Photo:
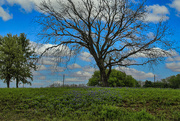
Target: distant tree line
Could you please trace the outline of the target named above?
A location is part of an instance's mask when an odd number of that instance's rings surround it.
[[[174,75],[161,80],[162,81],[153,82],[146,80],[144,85],[142,86],[144,87],[148,87],[163,88],[172,88],[177,89],[175,88],[180,88],[180,74],[175,75],[177,76]]]
[[[108,83],[109,87],[143,87],[147,88],[145,87],[163,88],[180,88],[180,74],[174,75],[161,80],[161,81],[154,82],[146,80],[144,83],[144,85],[140,85],[142,84],[142,81],[138,81],[135,79],[130,75],[126,75],[126,74],[127,73],[123,72],[113,69],[111,75],[110,73],[110,78],[108,79]],[[102,81],[100,81],[100,71],[95,71],[91,78],[89,80],[87,84],[87,86],[103,86],[102,83]],[[108,72],[107,70],[106,72]]]

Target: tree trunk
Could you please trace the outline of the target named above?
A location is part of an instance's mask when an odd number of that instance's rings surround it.
[[[9,88],[10,83],[11,82],[7,80],[7,88]]]
[[[101,86],[105,87],[108,87],[108,80],[107,75],[104,69],[100,69],[100,73],[101,79],[103,85]]]
[[[6,79],[7,83],[7,88],[11,87],[10,86],[10,75],[7,75]]]
[[[18,88],[18,84],[19,80],[17,76],[16,81],[16,88]]]

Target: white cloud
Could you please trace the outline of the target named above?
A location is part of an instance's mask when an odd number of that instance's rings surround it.
[[[37,70],[39,71],[43,70],[47,70],[47,68],[43,65],[37,65]]]
[[[180,0],[173,0],[172,4],[169,4],[170,7],[175,8],[180,14]]]
[[[41,57],[38,61],[39,64],[46,65],[57,65],[57,61],[53,59],[50,57]]]
[[[83,67],[83,71],[88,72],[90,72],[95,73],[93,72],[99,69],[97,69],[92,67],[86,66],[87,67]]]
[[[171,63],[166,63],[166,66],[169,70],[170,69],[175,72],[180,72],[180,62],[175,62]]]
[[[39,6],[42,1],[50,1],[48,0],[6,0],[11,6],[16,5],[14,4],[19,5],[20,5],[21,9],[25,10],[27,12],[32,12],[32,10],[35,10],[41,12],[38,8],[37,6]],[[50,0],[53,7],[57,9],[58,9],[59,5],[58,7],[57,0]],[[66,2],[66,0],[63,1]]]
[[[62,85],[64,83],[61,81],[54,81],[53,84],[58,84]]]
[[[51,80],[47,80],[44,82],[49,83],[51,82]]]
[[[77,71],[79,72],[75,72],[74,75],[76,77],[84,77],[89,78],[93,75],[91,73],[82,71]]]
[[[37,79],[41,80],[45,80],[47,78],[44,76],[42,76]]]
[[[157,14],[155,15],[160,14],[166,15],[164,14],[170,14],[167,8],[168,7],[157,5],[159,4],[154,4],[156,5],[148,6],[148,8],[151,12],[152,10],[152,13]]]
[[[168,20],[169,18],[170,17],[166,16],[170,14],[168,8],[165,6],[161,6],[157,4],[151,6],[147,6],[147,8],[148,12],[146,17],[145,20],[147,22],[155,22],[155,23],[160,21],[162,19],[164,21]]]
[[[62,72],[66,69],[63,67],[55,66],[51,66],[48,68],[52,71],[50,72]]]
[[[8,13],[8,11],[5,11],[0,5],[0,17],[5,21],[9,20],[13,18],[13,15]]]
[[[57,57],[64,56],[69,56],[73,55],[73,51],[70,51],[69,47],[68,47],[64,45],[61,45],[57,47],[53,47],[53,48],[48,50],[48,52],[47,50],[45,54],[44,52],[44,56],[53,56]],[[57,46],[54,44],[41,44],[41,45],[34,42],[31,42],[32,47],[36,47],[35,50],[35,52],[39,55],[40,55],[48,48],[53,46]]]
[[[138,80],[140,79],[144,80],[148,78],[153,78],[154,76],[154,74],[150,72],[148,73],[142,72],[144,71],[139,71],[133,68],[121,67],[116,67],[115,69],[126,73],[128,75],[132,75],[132,77]]]
[[[33,76],[40,76],[42,74],[38,73],[40,72],[34,71],[32,73]]]
[[[65,82],[79,82],[86,81],[84,79],[76,78],[65,78]]]
[[[144,51],[140,52],[139,52],[131,56],[131,57],[138,58],[140,57],[147,58],[148,55],[152,55],[150,56],[154,55],[156,57],[166,57],[168,56],[164,53],[168,53],[172,55],[173,56],[177,56],[178,55],[176,51],[174,50],[169,50],[167,51],[160,48],[152,48],[151,51],[145,52],[147,51],[143,52]]]
[[[58,63],[48,60],[42,60],[42,64],[47,65],[56,65]]]
[[[32,86],[44,86],[44,83],[32,83]]]
[[[81,68],[81,66],[75,63],[76,64],[69,65],[68,68],[71,69]]]
[[[8,3],[13,6],[15,4],[17,4],[21,6],[21,8],[22,8],[27,12],[31,12],[34,8],[35,7],[34,2],[36,0],[7,0]]]
[[[84,61],[91,62],[92,59],[92,55],[90,53],[86,52],[82,52],[80,56],[79,57],[80,59]]]
[[[178,57],[173,57],[167,58],[166,62],[167,61],[180,61],[180,56],[176,56]]]

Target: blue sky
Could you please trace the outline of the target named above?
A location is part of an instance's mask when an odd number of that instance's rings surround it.
[[[64,74],[66,75],[65,80],[65,84],[86,84],[93,73],[97,68],[96,66],[94,69],[94,64],[93,60],[88,52],[83,52],[78,55],[76,59],[72,59],[68,66],[68,70],[67,70],[59,64],[52,58],[43,58],[43,63],[37,72],[33,72],[34,78],[33,83],[32,81],[32,86],[26,85],[24,87],[45,87],[53,83],[58,83],[62,84],[62,75]],[[4,36],[10,33],[13,35],[23,33],[25,33],[30,41],[35,44],[40,38],[36,35],[41,29],[33,22],[33,18],[40,14],[36,8],[35,4],[39,5],[40,0],[0,0],[0,36]],[[171,38],[174,42],[178,44],[180,36],[180,0],[147,0],[147,6],[151,11],[148,17],[149,22],[155,23],[160,20],[161,16],[164,16],[164,21],[168,21],[170,26],[172,29],[174,34]],[[180,71],[180,57],[178,52],[174,50],[174,58],[166,58],[164,62],[153,67],[155,69],[151,69],[147,66],[131,66],[128,68],[122,68],[127,74],[132,75],[135,79],[144,81],[147,79],[153,81],[154,75],[155,73],[157,81],[158,80],[165,78],[169,76],[178,74]],[[36,52],[39,53],[41,52],[47,47],[53,46],[50,44],[45,44]],[[0,87],[6,87],[6,84],[0,81]],[[15,83],[14,81],[10,83],[10,87],[15,87]],[[58,64],[56,72],[52,66]],[[57,0],[52,0],[53,2]],[[22,87],[22,85],[19,86]]]

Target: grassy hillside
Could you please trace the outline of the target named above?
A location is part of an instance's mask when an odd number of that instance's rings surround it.
[[[0,121],[11,120],[56,120],[61,121],[78,120],[94,120],[92,121],[100,120],[104,121],[105,120],[110,121],[114,120],[131,121],[147,121],[149,120],[154,121],[163,120],[176,121],[180,120],[180,90],[176,89],[170,89],[138,88],[69,88],[66,87],[62,88],[18,88],[20,89],[12,88],[13,89],[1,88],[0,91]]]

